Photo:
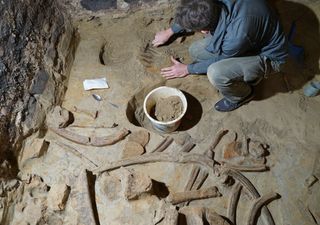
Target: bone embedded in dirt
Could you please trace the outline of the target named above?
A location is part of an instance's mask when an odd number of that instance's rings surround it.
[[[176,119],[182,114],[183,110],[183,104],[181,100],[178,96],[171,96],[167,98],[161,98],[156,102],[155,109],[155,116],[157,120],[163,122],[167,122],[172,121]]]
[[[147,175],[139,172],[134,171],[136,170],[123,168],[121,170],[121,180],[123,192],[125,199],[130,200],[136,199],[137,198],[144,193],[151,191],[152,187],[152,182],[151,178]]]
[[[48,203],[48,208],[54,211],[60,211],[65,209],[65,206],[69,196],[70,191],[70,187],[65,184],[56,184],[52,185],[49,192],[47,201]]]
[[[144,154],[145,150],[141,144],[131,141],[127,141],[125,145],[122,154],[122,159],[130,158],[133,157],[138,156]]]
[[[128,140],[129,141],[135,142],[140,144],[141,146],[145,147],[148,143],[150,139],[150,135],[148,131],[146,130],[141,130],[137,131],[134,131],[129,135]]]

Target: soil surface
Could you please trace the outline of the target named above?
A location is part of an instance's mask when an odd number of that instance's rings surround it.
[[[155,107],[155,116],[158,121],[167,122],[172,121],[176,119],[182,114],[183,110],[183,105],[181,99],[177,96],[171,96],[167,98],[160,98],[156,104]]]
[[[320,98],[308,98],[303,95],[302,86],[319,72],[319,26],[317,18],[320,14],[320,1],[309,1],[304,4],[282,1],[277,4],[287,32],[292,22],[298,18],[296,42],[304,46],[308,54],[303,68],[299,70],[297,63],[289,64],[284,73],[271,75],[255,88],[256,96],[254,100],[233,112],[221,113],[214,111],[213,104],[221,98],[218,92],[210,83],[205,75],[191,75],[184,78],[166,81],[160,74],[160,69],[171,65],[170,56],[178,57],[185,63],[191,63],[187,49],[193,41],[203,38],[199,33],[188,35],[185,40],[173,39],[170,44],[157,48],[152,47],[151,42],[156,32],[168,27],[172,21],[175,7],[169,6],[150,8],[130,13],[109,13],[103,16],[86,18],[75,22],[80,38],[62,107],[72,112],[74,120],[67,130],[86,137],[111,135],[122,128],[126,128],[133,132],[143,129],[150,131],[150,141],[144,147],[147,156],[168,136],[178,140],[182,136],[196,144],[191,153],[203,155],[211,145],[218,132],[225,130],[229,131],[214,148],[214,156],[217,161],[224,161],[224,150],[234,142],[241,143],[242,151],[229,152],[228,157],[240,156],[234,163],[250,162],[245,166],[257,166],[265,162],[270,170],[262,172],[246,172],[242,173],[250,180],[261,195],[272,192],[278,192],[282,197],[268,205],[276,224],[312,224],[312,220],[319,218],[320,185],[318,181],[320,170],[319,164]],[[146,174],[161,187],[159,193],[144,196],[133,201],[128,201],[121,197],[120,170],[115,169],[109,173],[98,174],[93,189],[95,202],[94,213],[100,224],[130,224],[149,225],[154,223],[156,211],[164,205],[162,199],[170,193],[183,191],[194,167],[193,163],[181,164],[166,162],[156,162],[147,164],[130,166],[138,172]],[[79,191],[72,191],[80,185],[78,180],[84,170],[93,171],[99,167],[120,160],[127,141],[123,140],[109,146],[99,147],[78,144],[59,136],[49,130],[40,137],[51,143],[42,157],[33,157],[21,167],[21,174],[35,174],[42,177],[44,183],[50,186],[57,183],[63,183],[71,187],[70,198],[75,200]],[[142,110],[143,99],[154,88],[164,85],[177,88],[183,91],[188,100],[188,110],[178,130],[170,134],[164,134],[154,131]],[[218,186],[222,197],[189,202],[191,206],[205,206],[213,209],[220,215],[227,217],[228,203],[232,190],[223,179],[210,170],[203,187]],[[241,195],[237,214],[238,224],[242,224],[247,220],[248,211],[253,201],[246,190]],[[82,82],[86,79],[92,79],[106,77],[110,88],[102,90],[84,91]],[[61,215],[62,224],[76,224],[77,208],[68,200],[64,211]],[[176,154],[182,147],[178,141],[170,144],[165,153]],[[251,143],[260,143],[254,146],[263,146],[264,154],[252,147]],[[102,101],[96,101],[91,94],[97,94],[102,97]],[[202,165],[200,174],[205,173]],[[263,224],[260,217],[257,224]]]

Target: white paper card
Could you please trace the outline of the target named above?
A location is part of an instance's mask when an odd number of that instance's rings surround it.
[[[101,79],[96,79],[84,80],[83,82],[84,90],[86,90],[101,89],[109,88],[106,78],[99,78]]]

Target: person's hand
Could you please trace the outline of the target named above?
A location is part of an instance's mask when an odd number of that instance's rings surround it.
[[[157,33],[156,34],[154,40],[152,41],[152,45],[155,47],[157,47],[166,43],[174,33],[173,32],[171,28],[164,30]]]
[[[180,78],[187,76],[189,73],[186,65],[178,61],[171,56],[171,61],[173,62],[173,66],[161,69],[161,75],[165,78],[167,79]]]

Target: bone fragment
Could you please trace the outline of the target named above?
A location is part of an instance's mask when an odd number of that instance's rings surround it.
[[[80,109],[74,106],[74,110],[73,111],[78,113],[82,113],[93,118],[94,119],[96,119],[97,118],[99,113],[98,111],[94,111],[94,112],[88,110],[82,109]]]
[[[195,165],[194,165],[192,169],[190,174],[189,179],[184,188],[184,191],[190,191],[192,189],[194,182],[195,182],[198,175],[201,169],[199,166]]]
[[[90,144],[93,146],[98,147],[106,146],[115,144],[116,143],[125,138],[130,132],[130,131],[125,128],[124,128],[119,131],[111,135],[103,137],[92,137],[91,140]]]
[[[174,205],[184,202],[195,200],[210,198],[219,197],[221,196],[221,193],[219,192],[217,187],[213,186],[205,189],[196,190],[181,192],[174,193],[170,194],[167,198],[167,201]]]
[[[249,216],[248,218],[247,225],[254,225],[256,220],[256,218],[258,214],[258,212],[262,206],[280,197],[280,195],[276,193],[272,192],[272,193],[267,194],[257,199],[256,200],[253,204],[250,210]]]
[[[93,208],[91,201],[87,173],[84,169],[80,174],[75,185],[73,186],[71,190],[72,202],[73,210],[74,208],[77,213],[77,217],[75,219],[76,224],[81,225],[96,225],[96,223]]]
[[[237,207],[241,192],[242,186],[238,181],[233,187],[231,191],[231,194],[229,200],[227,214],[228,219],[230,220],[232,224],[236,225],[236,213]]]
[[[228,130],[223,130],[219,132],[218,133],[213,141],[206,152],[205,155],[209,157],[209,158],[213,158],[214,154],[214,151],[216,147],[219,143],[221,141],[222,137],[228,133]]]
[[[236,165],[225,162],[219,162],[222,166],[228,169],[239,170],[237,171],[248,172],[261,172],[269,170],[267,169],[269,168],[265,165],[264,164],[260,165],[253,165],[249,166],[243,165]]]
[[[164,151],[170,146],[174,139],[171,137],[166,137],[155,149],[151,151],[151,153],[158,152],[162,152]]]
[[[235,170],[229,169],[227,169],[223,172],[231,176],[235,179],[239,181],[244,188],[248,191],[252,198],[257,199],[261,196],[253,185],[244,175],[239,172]],[[269,210],[266,206],[262,206],[261,211],[261,213],[262,219],[265,225],[275,225],[273,218]]]
[[[213,170],[214,162],[214,161],[204,156],[199,154],[190,153],[186,154],[184,153],[176,154],[160,153],[156,153],[144,155],[128,159],[126,159],[114,162],[106,163],[107,164],[99,167],[99,168],[92,170],[95,174],[120,168],[120,167],[124,167],[133,165],[150,163],[161,162],[172,162],[184,164],[189,163],[193,163],[201,165],[208,168],[209,170]]]
[[[138,143],[142,146],[145,147],[148,143],[150,139],[150,135],[148,131],[144,130],[138,130],[140,131],[135,131],[130,134],[128,138],[128,141],[130,141]]]
[[[51,130],[58,135],[66,139],[76,143],[79,144],[85,145],[89,145],[90,139],[91,138],[81,135],[79,135],[73,132],[67,130],[63,128],[57,128],[49,127],[50,131]]]
[[[193,188],[192,186],[191,190],[196,190],[200,189],[203,184],[207,178],[209,174],[208,173],[208,172],[204,170],[200,170],[199,174],[195,182],[194,183]]]
[[[167,209],[166,208],[164,222],[163,224],[166,225],[178,225],[178,220],[179,214],[175,207],[172,207],[172,206]]]
[[[95,162],[84,155],[79,151],[75,148],[69,145],[63,143],[57,142],[54,143],[59,146],[65,150],[66,151],[70,152],[74,155],[81,159],[81,160],[85,160],[88,164],[95,166],[93,167],[98,167],[98,166]]]
[[[195,144],[191,141],[187,141],[182,147],[180,151],[183,152],[189,152],[194,148]]]

